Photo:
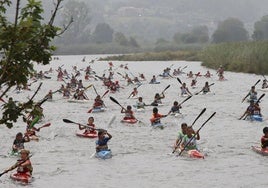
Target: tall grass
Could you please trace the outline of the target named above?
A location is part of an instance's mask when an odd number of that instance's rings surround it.
[[[268,42],[261,41],[263,42],[250,42],[228,43],[218,44],[212,45],[202,50],[199,56],[201,61],[204,66],[212,68],[217,68],[221,65],[227,70],[237,72],[244,72],[249,73],[264,74],[268,73]]]

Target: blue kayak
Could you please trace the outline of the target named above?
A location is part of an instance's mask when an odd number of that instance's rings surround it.
[[[163,129],[164,127],[165,126],[161,123],[158,123],[150,125],[154,128],[158,128]]]
[[[104,159],[108,159],[112,157],[112,152],[109,150],[103,150],[98,152],[95,154],[96,159],[97,158]]]
[[[103,108],[93,108],[92,113],[104,112],[106,110]]]
[[[263,120],[262,116],[258,115],[252,115],[248,118],[252,121],[257,121],[262,122]]]

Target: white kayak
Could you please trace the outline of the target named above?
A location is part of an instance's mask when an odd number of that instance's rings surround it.
[[[82,100],[72,99],[68,99],[67,102],[74,103],[87,103],[91,101],[89,100]]]

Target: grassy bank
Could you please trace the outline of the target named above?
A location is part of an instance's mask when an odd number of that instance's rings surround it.
[[[225,70],[237,72],[253,73],[260,74],[268,74],[268,42],[241,42],[239,43],[226,43],[222,44],[212,45],[204,49],[200,54],[200,59],[203,63],[201,65],[212,68],[217,68],[222,64]]]
[[[111,60],[124,61],[164,61],[179,60],[198,61],[198,51],[176,51],[174,52],[170,51],[167,51],[163,52],[154,52],[140,53],[125,55],[113,56],[109,56],[105,58],[99,59],[102,60],[106,60],[113,61]]]

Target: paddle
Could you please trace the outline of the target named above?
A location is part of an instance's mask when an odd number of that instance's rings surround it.
[[[195,123],[201,116],[206,110],[206,108],[204,108],[196,118],[192,124],[191,123],[191,128]],[[172,154],[173,152],[174,154],[177,148],[180,144],[182,142],[182,138],[175,147],[173,151],[172,150]],[[190,97],[191,97],[191,96],[190,95]]]
[[[94,85],[93,84],[93,88],[97,96],[98,95],[99,95]]]
[[[101,97],[101,100],[108,92],[109,94],[109,90],[107,90]],[[91,113],[94,108],[93,106],[92,108],[88,110],[88,113]]]
[[[251,94],[249,93],[243,98],[242,103],[243,103],[246,98]],[[253,85],[256,86],[261,80],[260,79]]]
[[[161,93],[163,94],[170,86],[169,84]]]
[[[85,125],[78,123],[72,121],[68,119],[63,119],[63,122],[67,123],[71,123],[79,125],[85,127],[95,130],[99,131],[103,131],[105,129],[99,129],[91,127],[92,126]]]
[[[181,80],[177,77],[178,82],[182,85],[182,84]]]
[[[31,155],[29,156],[24,160],[12,166],[6,170],[4,172],[0,173],[0,177],[4,174],[14,169],[19,166],[25,162],[31,157],[33,156]]]
[[[201,126],[195,133],[191,138],[186,144],[184,147],[177,156],[180,156],[182,153],[187,147],[199,132],[203,127],[216,113],[215,111]]]
[[[263,78],[267,81],[266,77],[262,74]]]
[[[128,100],[133,94],[133,92],[131,92],[132,93],[128,96]],[[143,84],[139,84],[136,88],[137,89]]]
[[[116,99],[111,96],[110,97],[110,98],[113,102],[117,104],[123,109],[126,111],[126,110]],[[141,121],[136,118],[134,119],[136,120],[141,123],[143,122]]]
[[[198,92],[194,94],[197,95],[203,91],[205,89],[201,88],[203,89]],[[209,87],[215,84],[216,83],[211,83],[213,84],[209,84]]]
[[[45,127],[48,127],[52,124],[50,123],[46,123],[48,124],[45,124],[42,126],[38,128],[37,127],[37,131],[41,131],[39,130]]]

